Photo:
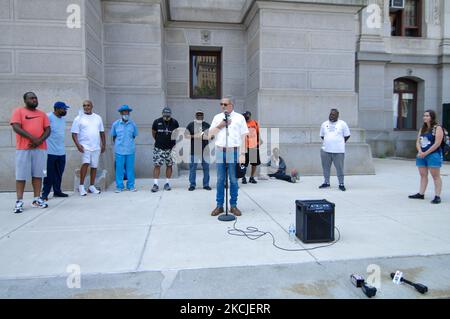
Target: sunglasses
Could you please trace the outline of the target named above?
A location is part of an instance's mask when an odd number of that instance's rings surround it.
[[[83,107],[90,107],[92,105],[88,104],[83,104]]]
[[[229,105],[229,103],[220,103],[221,106],[225,106]]]

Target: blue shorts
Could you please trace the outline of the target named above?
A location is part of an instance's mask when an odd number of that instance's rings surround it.
[[[435,152],[431,154],[430,154],[424,158],[416,158],[416,166],[419,167],[437,168],[441,168],[442,166],[443,161],[443,157],[441,152]]]

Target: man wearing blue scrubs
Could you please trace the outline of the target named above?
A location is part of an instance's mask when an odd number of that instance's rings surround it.
[[[47,201],[51,190],[53,187],[54,197],[67,197],[69,196],[61,191],[61,184],[66,162],[65,142],[65,136],[66,122],[65,117],[67,113],[67,109],[71,108],[63,102],[56,102],[54,105],[54,111],[47,114],[50,121],[51,133],[47,141],[48,148],[47,153],[48,153],[47,162],[47,177],[44,178],[44,184],[41,198],[46,201]]]
[[[130,120],[130,114],[133,110],[127,105],[123,105],[117,110],[121,113],[121,118],[113,123],[111,131],[111,135],[113,138],[115,153],[116,177],[116,193],[124,192],[124,178],[125,170],[126,168],[127,182],[127,190],[134,192],[136,192],[134,167],[135,163],[135,139],[138,135],[138,129],[134,121]]]

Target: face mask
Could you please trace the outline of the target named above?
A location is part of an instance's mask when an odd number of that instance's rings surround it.
[[[246,116],[245,115],[245,120],[248,121],[250,120],[250,117]]]
[[[124,121],[128,121],[129,119],[129,115],[122,115],[123,122]]]
[[[329,120],[332,122],[337,122],[337,117],[335,117],[331,115],[330,114]]]
[[[163,119],[166,121],[170,121],[171,117],[169,116],[163,116]]]
[[[67,111],[63,111],[59,114],[63,117],[67,115]]]

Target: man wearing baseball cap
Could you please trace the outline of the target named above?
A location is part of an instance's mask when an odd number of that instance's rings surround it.
[[[66,163],[65,138],[66,121],[65,117],[69,108],[70,108],[66,103],[59,101],[54,104],[54,111],[47,114],[50,121],[51,133],[47,141],[48,148],[47,155],[47,176],[44,180],[44,184],[41,198],[46,201],[53,187],[53,197],[68,197],[68,195],[62,192],[61,187],[62,178]]]
[[[135,139],[138,135],[138,128],[134,121],[130,119],[130,114],[133,110],[127,105],[122,105],[118,110],[122,118],[114,122],[111,129],[111,135],[113,139],[115,155],[116,179],[116,193],[121,193],[124,189],[124,172],[126,168],[127,182],[127,190],[134,192],[136,192],[135,183],[135,174],[134,170],[135,162]]]
[[[185,137],[191,139],[191,148],[189,170],[189,183],[190,181],[189,191],[194,191],[196,187],[196,170],[199,162],[202,164],[203,172],[203,189],[210,191],[212,189],[209,185],[210,178],[209,169],[209,149],[207,148],[209,143],[207,136],[208,136],[208,129],[210,128],[210,124],[204,121],[204,113],[202,110],[198,109],[195,114],[195,120],[188,124],[186,128]]]
[[[152,134],[155,141],[153,153],[153,158],[154,170],[153,174],[154,180],[154,184],[151,191],[154,192],[158,192],[159,188],[159,179],[161,166],[166,165],[166,181],[164,186],[164,190],[169,191],[171,190],[170,183],[170,179],[172,175],[172,167],[175,162],[175,156],[173,151],[176,141],[172,139],[172,134],[179,126],[178,122],[172,116],[172,110],[168,107],[164,107],[161,117],[155,120],[152,126]]]

